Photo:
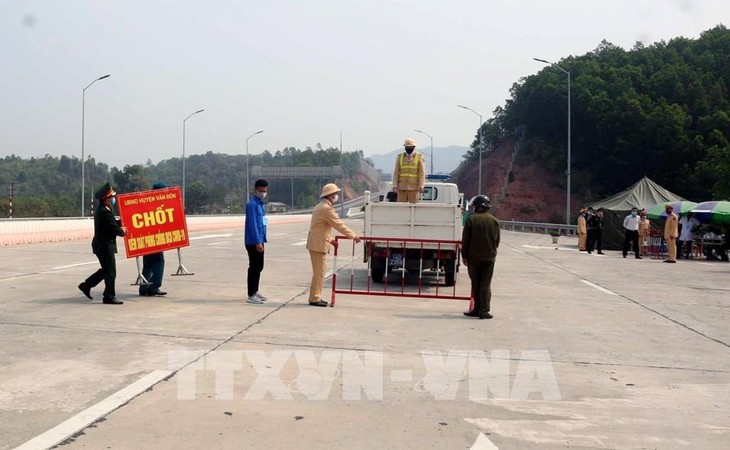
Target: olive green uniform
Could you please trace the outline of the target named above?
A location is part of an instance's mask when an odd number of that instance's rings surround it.
[[[475,212],[468,217],[464,226],[462,236],[462,258],[466,260],[472,288],[472,296],[474,300],[474,312],[481,316],[485,315],[490,312],[491,294],[491,282],[500,239],[500,233],[499,224],[496,218],[487,212]]]

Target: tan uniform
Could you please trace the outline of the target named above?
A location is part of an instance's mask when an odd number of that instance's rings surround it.
[[[582,213],[577,220],[577,228],[579,240],[578,245],[580,251],[586,251],[587,233],[587,226],[585,217]]]
[[[393,175],[393,186],[397,188],[398,202],[404,202],[417,203],[420,199],[420,193],[423,189],[425,185],[425,166],[423,156],[418,152],[414,151],[410,156],[405,152],[400,154],[396,159],[395,167]]]
[[[649,239],[650,222],[648,218],[642,217],[639,223],[639,242],[641,250],[642,257],[648,253]]]
[[[678,230],[678,216],[673,212],[668,215],[665,223],[664,234],[664,238],[667,244],[668,256],[668,261],[676,261],[677,251],[677,245],[676,241],[679,235]]]
[[[310,303],[316,302],[322,299],[322,293],[326,268],[326,256],[329,252],[330,248],[330,243],[333,239],[331,233],[333,228],[343,234],[351,238],[357,237],[357,234],[344,224],[340,219],[332,205],[327,199],[322,199],[319,204],[315,207],[312,214],[311,223],[306,246],[309,251],[313,272],[311,282],[309,298]]]

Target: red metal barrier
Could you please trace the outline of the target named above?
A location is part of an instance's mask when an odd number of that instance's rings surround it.
[[[460,257],[460,241],[425,239],[402,239],[371,237],[361,237],[366,252],[364,256],[367,261],[367,276],[364,289],[357,289],[355,284],[355,242],[344,236],[336,236],[334,242],[334,255],[330,306],[334,308],[336,301],[336,294],[366,295],[381,296],[427,298],[453,300],[471,300],[471,295],[456,295],[456,279]],[[349,280],[349,286],[338,287],[337,264],[341,241],[351,241],[353,245],[349,254],[351,258]],[[406,258],[409,253],[418,255],[417,283],[414,288],[406,282],[406,267],[413,258]],[[388,275],[391,271],[390,263],[395,260],[402,260],[399,265],[402,270],[397,289],[388,289],[394,283],[389,283]],[[435,276],[437,281],[432,285],[424,285],[424,271]],[[382,289],[375,289],[378,280],[373,280],[373,273],[377,276],[384,276]],[[384,261],[384,268],[372,268],[373,258]],[[424,268],[424,260],[432,262],[431,267]],[[440,286],[439,280],[442,275],[446,286]],[[395,258],[398,254],[402,257]]]

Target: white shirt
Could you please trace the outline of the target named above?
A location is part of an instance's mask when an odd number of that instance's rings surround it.
[[[623,226],[626,229],[632,231],[638,231],[640,218],[638,214],[634,216],[630,214],[624,219]]]
[[[685,216],[680,219],[679,223],[681,226],[681,234],[678,240],[685,241],[689,241],[693,240],[693,230],[700,222],[696,219]]]

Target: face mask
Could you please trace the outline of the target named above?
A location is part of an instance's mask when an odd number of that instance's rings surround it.
[[[336,204],[339,199],[339,195],[335,195],[332,197],[332,201],[333,205],[335,202]]]
[[[637,213],[636,211],[632,211],[631,214],[632,217],[636,217]]]
[[[413,153],[414,149],[412,148],[406,148],[405,151],[408,155],[411,155]]]
[[[116,205],[117,201],[116,197],[112,197],[111,202],[112,205]]]
[[[255,190],[254,195],[261,200],[263,200],[267,197],[267,193],[266,192],[262,192],[256,191]]]

